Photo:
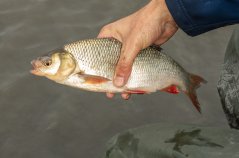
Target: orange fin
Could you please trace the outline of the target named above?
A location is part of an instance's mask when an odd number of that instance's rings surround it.
[[[174,94],[178,94],[180,92],[177,86],[176,85],[172,85],[170,86],[165,88],[160,91],[163,91]]]
[[[82,75],[84,79],[86,84],[99,84],[104,83],[110,81],[109,79],[103,77],[91,75]]]
[[[197,98],[196,92],[195,90],[200,87],[201,83],[207,83],[207,81],[201,77],[197,75],[191,74],[190,75],[190,85],[188,91],[189,92],[184,92],[188,95],[192,102],[195,107],[200,114],[201,112],[201,110],[200,105]]]

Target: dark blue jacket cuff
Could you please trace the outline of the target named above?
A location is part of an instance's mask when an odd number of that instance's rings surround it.
[[[165,0],[168,8],[175,21],[181,29],[189,35],[191,36],[195,36],[213,29],[224,26],[232,24],[239,23],[239,0]]]

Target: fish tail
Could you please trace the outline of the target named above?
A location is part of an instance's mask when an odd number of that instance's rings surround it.
[[[201,110],[200,105],[197,98],[196,89],[200,87],[201,83],[207,83],[207,81],[201,77],[197,75],[191,74],[189,74],[189,78],[190,82],[189,87],[187,92],[185,92],[191,100],[193,104],[199,113],[201,113]]]
[[[206,80],[199,76],[194,74],[190,74],[190,81],[194,89],[196,89],[200,87],[201,83],[207,84],[206,83],[208,82]]]

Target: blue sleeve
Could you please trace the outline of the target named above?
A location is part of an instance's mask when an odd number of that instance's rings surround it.
[[[195,36],[216,28],[237,23],[239,23],[239,0],[165,0],[168,8],[174,19],[180,28],[189,35],[191,36]]]

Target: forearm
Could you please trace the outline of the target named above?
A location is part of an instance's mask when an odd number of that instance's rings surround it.
[[[239,0],[165,0],[168,8],[177,24],[181,29],[189,35],[191,36],[195,36],[213,29],[232,24],[239,23]]]

